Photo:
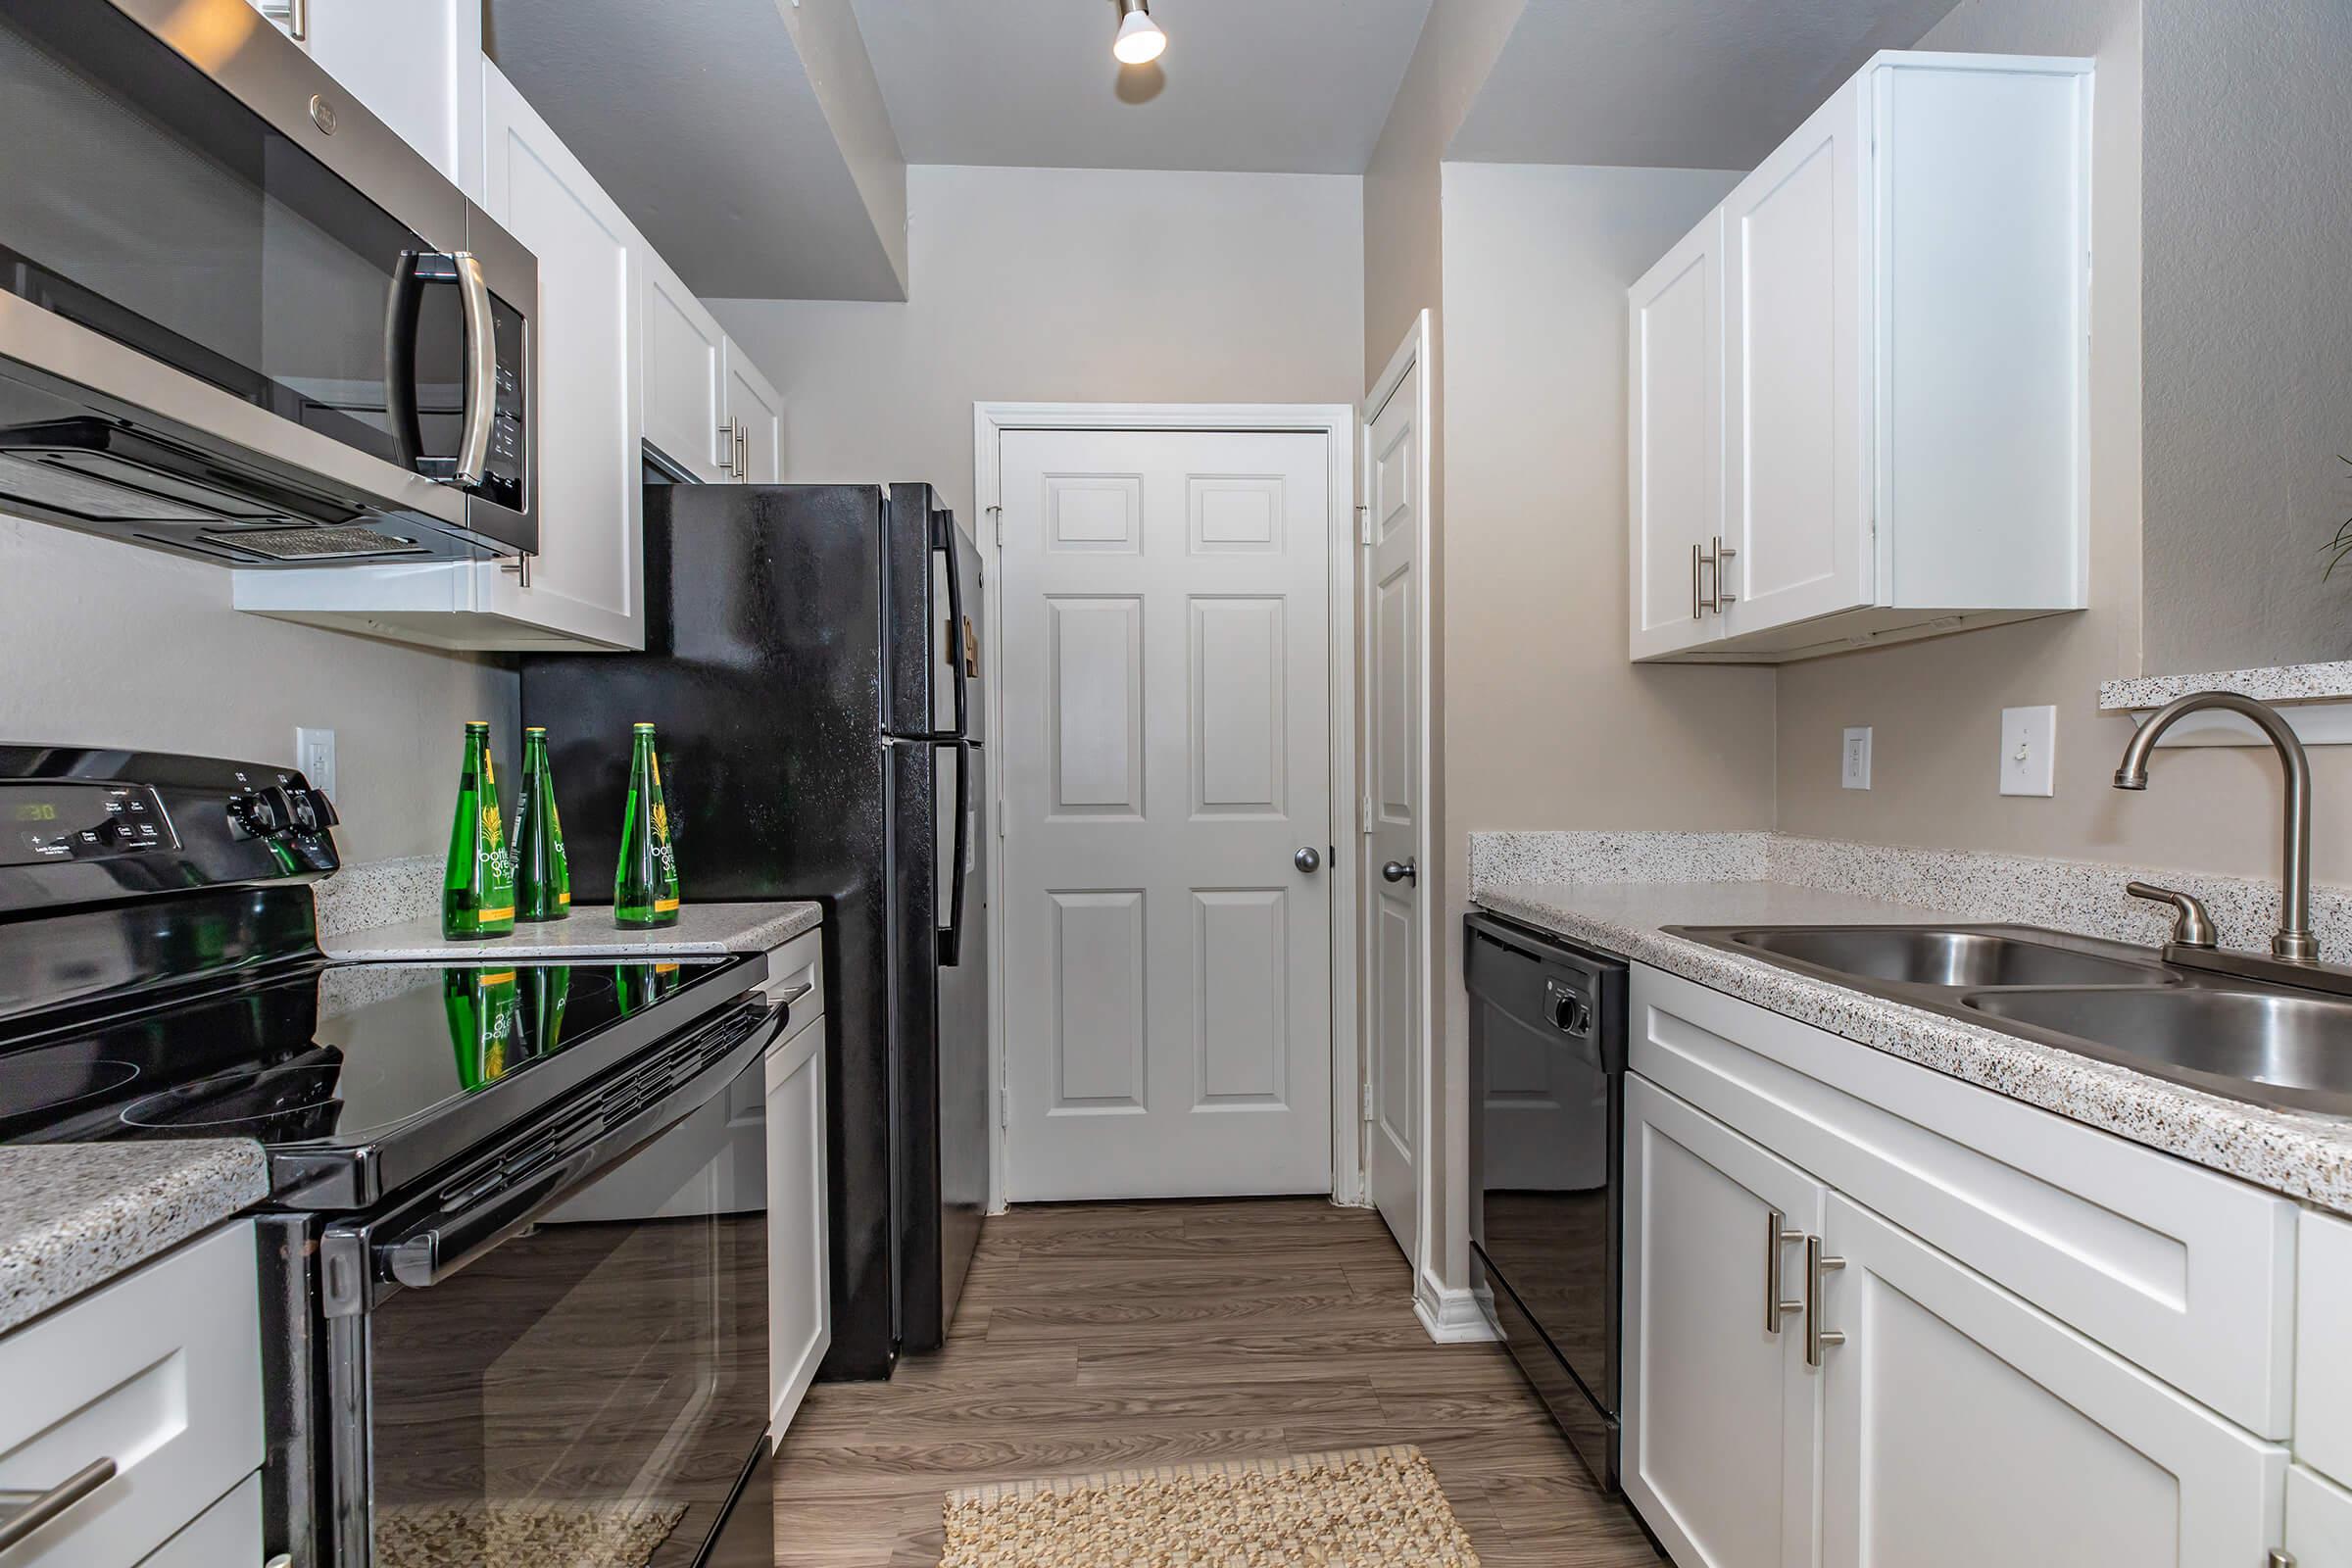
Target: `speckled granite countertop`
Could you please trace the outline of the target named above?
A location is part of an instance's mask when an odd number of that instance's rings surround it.
[[[442,937],[438,916],[322,936],[323,952],[337,959],[430,961],[498,957],[628,956],[641,955],[714,954],[765,951],[821,924],[822,907],[811,902],[685,905],[676,925],[647,931],[615,927],[608,907],[577,907],[567,919],[551,923],[518,925],[514,936],[471,942],[450,942]]]
[[[269,1183],[261,1147],[248,1139],[0,1147],[0,1334],[82,1294],[268,1198]]]
[[[1663,883],[1499,882],[1479,888],[1474,901],[1496,911],[1675,974],[1877,1049],[2279,1193],[2352,1215],[2352,1122],[2274,1110],[2230,1101],[2064,1050],[1971,1025],[1663,933],[1668,925],[1910,923],[1983,919],[1867,897],[1769,881]]]

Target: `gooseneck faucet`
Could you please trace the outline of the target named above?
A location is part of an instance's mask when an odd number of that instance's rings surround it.
[[[2148,756],[2164,732],[2187,713],[2208,710],[2234,711],[2253,722],[2277,750],[2283,768],[2285,785],[2282,850],[2280,924],[2271,943],[2274,957],[2291,963],[2315,963],[2319,957],[2318,945],[2310,929],[2310,864],[2311,843],[2310,775],[2306,751],[2290,726],[2275,709],[2255,699],[2230,692],[2204,691],[2182,696],[2154,712],[2132,738],[2114,775],[2114,788],[2143,792],[2148,786]]]

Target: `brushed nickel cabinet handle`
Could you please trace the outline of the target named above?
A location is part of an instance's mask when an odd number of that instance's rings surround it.
[[[1807,1234],[1805,1241],[1805,1278],[1803,1308],[1806,1319],[1805,1360],[1808,1366],[1819,1369],[1824,1363],[1824,1349],[1845,1344],[1846,1336],[1841,1332],[1822,1328],[1822,1278],[1824,1274],[1844,1268],[1846,1261],[1843,1257],[1824,1255],[1822,1237]]]
[[[1785,1214],[1775,1207],[1767,1210],[1767,1231],[1764,1297],[1765,1300],[1765,1329],[1768,1334],[1778,1335],[1787,1314],[1805,1311],[1806,1303],[1800,1299],[1784,1298],[1783,1249],[1806,1239],[1803,1233],[1785,1229]]]
[[[119,1473],[115,1460],[101,1457],[52,1488],[38,1494],[0,1492],[0,1552],[9,1549],[102,1488]]]
[[[1696,621],[1701,619],[1704,606],[1700,577],[1701,546],[1694,542],[1691,547],[1691,565],[1690,570],[1691,592],[1691,618]]]
[[[717,427],[717,434],[725,444],[724,451],[717,461],[722,472],[737,473],[734,460],[739,444],[735,420],[722,420]]]
[[[1737,549],[1726,545],[1722,536],[1713,536],[1706,548],[1693,545],[1694,618],[1698,618],[1698,610],[1711,611],[1720,615],[1726,606],[1736,602],[1736,596],[1724,588],[1724,564],[1739,554]],[[1701,593],[1702,572],[1711,586]]]

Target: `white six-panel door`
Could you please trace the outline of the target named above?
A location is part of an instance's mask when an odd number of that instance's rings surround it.
[[[1331,1186],[1329,670],[1329,457],[1323,434],[1139,431],[1008,431],[1001,437],[1004,856],[1006,1102],[1005,1196],[1009,1200],[1327,1192]],[[1317,870],[1294,860],[1312,849]]]
[[[1390,881],[1381,872],[1385,864],[1416,862],[1421,825],[1422,688],[1422,497],[1427,432],[1420,427],[1420,365],[1417,357],[1373,415],[1365,432],[1365,498],[1371,542],[1365,612],[1367,746],[1364,888],[1369,1105],[1366,1181],[1375,1205],[1409,1259],[1418,1260],[1425,958],[1427,936],[1417,878]]]

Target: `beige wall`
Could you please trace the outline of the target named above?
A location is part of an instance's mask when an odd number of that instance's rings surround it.
[[[1788,832],[1884,842],[2123,859],[2247,875],[2275,871],[2278,770],[2267,749],[2168,750],[2146,795],[2116,793],[2107,783],[2132,724],[2095,709],[2101,680],[2140,672],[2140,530],[2142,499],[2140,219],[2140,3],[2132,0],[1966,0],[1923,43],[1923,47],[2095,55],[2091,454],[2092,610],[2071,615],[1787,666],[1778,681],[1779,827]],[[1996,792],[1998,710],[2041,703],[2059,707],[2055,799],[2002,798]],[[2316,752],[2320,822],[2344,822],[2352,808],[2352,748]],[[1874,790],[1863,794],[1838,788],[1840,728],[1851,723],[1874,726]],[[2321,829],[2318,872],[2336,881],[2352,875],[2352,835]]]
[[[967,525],[972,524],[974,401],[1352,402],[1362,391],[1362,226],[1359,180],[1342,176],[915,166],[907,171],[911,283],[907,303],[716,300],[711,309],[777,384],[785,401],[783,472],[789,482],[925,480],[938,487]]]
[[[1467,834],[1489,828],[1770,828],[1773,820],[1774,674],[1770,669],[1635,665],[1627,660],[1626,289],[1738,182],[1734,172],[1448,164],[1443,168],[1444,308],[1447,324],[1445,533],[1446,704],[1442,741],[1446,899],[1438,906],[1445,1098],[1446,1283],[1466,1283],[1465,1152],[1453,1130],[1465,1128],[1466,1001],[1461,988],[1460,918],[1467,906]]]
[[[296,725],[331,726],[337,734],[339,845],[347,861],[442,852],[446,846],[465,719],[489,718],[502,745],[519,743],[515,677],[481,661],[267,619],[231,610],[229,574],[218,567],[0,515],[0,626],[6,627],[8,680],[0,695],[0,740],[92,744],[292,763]]]
[[[2352,570],[2323,578],[2320,549],[2352,510],[2352,7],[2342,0],[2148,0],[2145,29],[2145,661],[2149,672],[2194,672],[2352,658]]]

